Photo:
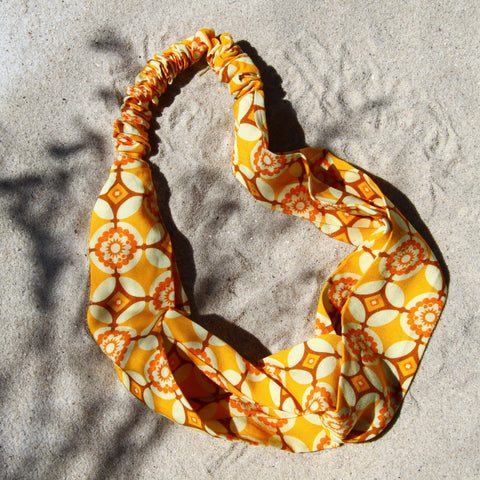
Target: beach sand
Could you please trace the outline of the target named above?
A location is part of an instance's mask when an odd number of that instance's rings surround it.
[[[480,94],[480,6],[474,1],[335,2],[185,1],[50,2],[9,0],[0,5],[0,233],[2,270],[0,323],[4,338],[0,354],[0,479],[325,479],[480,479],[479,383],[480,314],[478,304],[480,289],[479,214]],[[433,246],[449,277],[449,299],[410,390],[392,428],[375,441],[311,454],[296,454],[221,440],[175,424],[150,410],[126,391],[88,331],[86,320],[89,291],[88,245],[90,214],[114,158],[112,131],[126,89],[149,58],[204,27],[231,34],[257,62],[264,80],[272,150],[285,151],[305,146],[322,147],[373,175],[388,196]],[[212,72],[197,75],[206,65],[201,62],[178,78],[162,99],[152,132],[152,168],[164,218],[169,225],[181,275],[197,321],[229,342],[248,359],[258,359],[312,337],[320,289],[334,268],[353,248],[322,235],[308,222],[272,211],[256,203],[230,173],[234,135],[231,95]]]

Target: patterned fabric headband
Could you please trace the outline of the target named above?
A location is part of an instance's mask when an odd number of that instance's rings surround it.
[[[324,149],[305,148],[282,155],[269,152],[262,80],[252,60],[225,34],[217,38],[212,30],[204,29],[191,38],[174,45],[162,55],[156,55],[139,74],[133,87],[129,88],[115,128],[117,155],[108,179],[96,203],[92,217],[90,242],[91,294],[88,316],[89,328],[100,347],[110,357],[124,386],[147,406],[181,424],[230,440],[240,440],[295,452],[312,451],[339,446],[343,442],[361,442],[375,437],[388,425],[403,400],[445,301],[447,288],[438,262],[423,238],[365,174]],[[169,235],[160,216],[149,166],[144,159],[149,150],[148,135],[151,104],[158,105],[158,98],[178,74],[205,54],[209,64],[234,97],[236,143],[232,159],[235,176],[258,201],[274,209],[308,219],[325,234],[356,246],[356,250],[344,259],[325,284],[319,300],[314,335],[310,340],[252,363],[243,358],[236,350],[189,318],[190,310],[177,270]]]

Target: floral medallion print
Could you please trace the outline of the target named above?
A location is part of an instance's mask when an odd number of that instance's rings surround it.
[[[328,448],[335,448],[341,445],[337,442],[333,442],[325,432],[320,432],[318,436],[316,438],[314,442],[315,448],[317,450],[322,450]]]
[[[113,360],[115,364],[120,365],[131,341],[131,335],[126,331],[119,331],[115,330],[113,331],[105,332],[98,337],[97,342],[105,353]]]
[[[394,416],[399,405],[399,400],[398,395],[399,394],[395,395],[390,392],[388,392],[385,397],[385,400],[381,400],[376,410],[377,414],[376,413],[375,425],[379,428],[385,428],[390,422]]]
[[[287,157],[284,155],[272,153],[265,148],[263,142],[259,142],[258,147],[254,150],[252,164],[254,171],[259,172],[261,176],[268,178],[274,178],[283,172],[287,165]]]
[[[320,213],[311,199],[307,189],[305,186],[300,184],[289,189],[281,201],[281,209],[286,213],[306,218],[313,222],[316,220]]]
[[[407,323],[411,330],[419,336],[427,337],[431,336],[434,327],[443,307],[443,301],[436,298],[425,298],[425,299],[418,301],[415,305],[408,313]]]
[[[353,427],[355,423],[356,418],[355,414],[350,413],[347,409],[343,409],[339,412],[327,412],[322,415],[322,421],[323,425],[335,435],[341,439],[345,437],[349,433]]]
[[[276,418],[264,415],[257,415],[253,417],[256,422],[275,432],[277,429],[281,429],[288,425],[289,420],[285,418]]]
[[[358,280],[352,277],[346,277],[331,281],[331,285],[328,291],[328,296],[331,303],[337,310],[341,310],[343,306],[353,290]]]
[[[425,259],[425,253],[420,243],[414,240],[408,240],[401,245],[392,253],[390,255],[387,260],[386,265],[387,270],[393,275],[405,275],[416,269],[418,265],[422,263]]]
[[[405,280],[416,274],[425,264],[428,259],[427,248],[421,239],[416,237],[411,238],[408,234],[399,240],[395,245],[388,250],[388,257],[381,258],[380,271],[384,277],[399,280]]]
[[[265,373],[269,377],[279,381],[280,382],[284,382],[286,375],[284,366],[281,364],[277,365],[272,359],[268,359],[270,360],[264,362],[262,361],[257,363],[256,366]]]
[[[202,360],[206,364],[214,368],[217,366],[217,362],[211,349],[209,348],[204,349],[196,348],[190,348],[189,351],[198,358]]]
[[[175,396],[175,392],[178,388],[170,368],[165,352],[156,352],[146,366],[146,377],[151,382],[153,391],[159,396],[166,399],[172,398]]]
[[[238,397],[232,395],[228,401],[229,407],[234,410],[236,414],[240,416],[244,415],[245,416],[249,416],[256,415],[261,411],[258,405],[252,402],[246,402]]]
[[[265,376],[264,371],[260,370],[254,365],[250,363],[246,363],[247,378],[250,380],[254,381],[258,381],[262,380]]]
[[[374,333],[368,329],[352,328],[347,330],[345,337],[347,347],[350,352],[355,358],[360,360],[365,364],[372,364],[378,362],[378,355],[381,346]]]
[[[175,287],[174,282],[172,277],[167,277],[165,280],[160,282],[156,288],[153,297],[153,305],[156,310],[160,311],[166,308],[173,307],[175,306]]]
[[[330,319],[324,316],[317,315],[315,325],[315,330],[316,336],[324,335],[332,333],[334,333],[334,329],[332,323]]]
[[[134,255],[137,250],[137,243],[133,234],[126,229],[121,227],[112,227],[100,236],[95,246],[95,253],[100,262],[106,267],[109,267],[113,269],[118,269],[127,265],[134,257]]]
[[[317,413],[326,411],[330,409],[334,406],[333,403],[332,393],[323,386],[314,386],[311,390],[306,399],[304,411],[308,414],[313,413]]]

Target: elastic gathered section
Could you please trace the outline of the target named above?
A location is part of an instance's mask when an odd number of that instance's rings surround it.
[[[209,29],[201,29],[192,37],[181,42],[172,44],[163,54],[155,54],[137,76],[135,81],[135,85],[127,89],[127,95],[121,108],[121,115],[114,124],[114,136],[116,140],[117,160],[124,162],[129,159],[141,159],[148,154],[150,147],[148,135],[152,113],[151,108],[158,106],[159,98],[173,82],[177,75],[201,59],[203,55],[207,53],[206,59],[209,65],[217,74],[222,82],[229,83],[231,93],[236,100],[253,91],[261,91],[263,87],[258,70],[251,60],[233,41],[229,34],[223,34],[217,39],[213,30]],[[248,71],[243,68],[241,74],[234,65],[235,61],[241,61],[243,65],[249,65]]]

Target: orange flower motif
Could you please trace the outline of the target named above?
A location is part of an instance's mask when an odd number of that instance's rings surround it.
[[[145,201],[147,209],[152,216],[152,217],[156,219],[160,218],[160,212],[156,195],[154,193],[150,193],[150,194],[146,196]]]
[[[118,155],[114,162],[114,165],[117,166],[125,166],[131,163],[135,162],[135,159],[127,156],[125,155]]]
[[[281,382],[282,380],[281,376],[282,370],[277,366],[267,362],[265,362],[263,366],[263,371],[268,375],[266,376],[272,377],[276,379]]]
[[[257,415],[260,411],[258,407],[255,403],[248,403],[243,401],[239,398],[230,397],[228,401],[229,405],[236,410],[242,414],[242,415],[249,416]]]
[[[199,367],[199,368],[203,374],[211,380],[216,386],[221,388],[224,390],[228,390],[228,387],[223,380],[219,375],[217,371],[216,371],[212,368],[203,366],[205,367]]]
[[[162,397],[163,394],[170,394],[176,391],[178,387],[171,371],[165,352],[157,352],[157,353],[151,361],[147,371],[149,380]]]
[[[322,412],[327,410],[333,407],[333,402],[331,394],[325,387],[319,387],[315,386],[307,396],[305,412],[309,414],[312,413]]]
[[[114,330],[115,331],[105,332],[99,336],[97,342],[106,354],[118,365],[121,363],[131,341],[131,336],[128,332],[124,331],[120,331]]]
[[[95,253],[99,260],[107,267],[114,269],[120,268],[127,265],[132,260],[137,249],[137,243],[133,235],[127,230],[120,227],[111,227],[108,231],[104,232],[98,240],[95,246]]]
[[[254,417],[254,418],[268,427],[275,429],[278,429],[282,427],[288,423],[288,419],[282,418],[274,418],[263,415],[258,415]]]
[[[114,129],[117,152],[115,163],[92,216],[89,256],[91,264],[91,305],[88,311],[89,328],[102,349],[114,362],[120,377],[130,391],[154,410],[186,426],[198,428],[214,436],[297,452],[338,446],[341,442],[364,441],[379,433],[390,422],[401,401],[445,301],[446,289],[440,266],[423,238],[381,193],[365,173],[323,149],[303,148],[281,156],[268,151],[264,98],[260,76],[251,59],[225,34],[216,38],[213,31],[206,29],[156,57],[140,72],[135,85],[129,89]],[[315,337],[280,353],[269,355],[251,365],[233,347],[213,337],[211,333],[191,322],[167,231],[161,221],[146,155],[149,149],[148,128],[153,113],[150,107],[158,105],[158,97],[177,74],[207,52],[207,61],[223,82],[228,82],[236,101],[233,164],[235,174],[254,197],[283,212],[306,218],[326,234],[359,247],[340,264],[324,287],[317,312]],[[382,357],[399,381],[382,371]],[[387,217],[393,220],[380,229]]]
[[[317,317],[316,319],[315,328],[316,335],[321,335],[328,334],[334,331],[333,326],[330,324],[327,325],[323,319]]]
[[[165,281],[161,282],[157,287],[153,296],[153,303],[154,307],[158,310],[162,310],[164,308],[171,307],[175,306],[175,289],[174,282],[172,277],[168,277]]]
[[[213,366],[213,364],[212,360],[204,350],[198,349],[189,349],[191,353],[195,355],[205,362],[208,365]]]
[[[315,450],[321,450],[333,445],[331,440],[327,435],[323,436],[317,444],[315,448],[317,449]]]
[[[351,329],[346,335],[347,344],[351,352],[356,358],[360,358],[366,364],[375,362],[378,351],[378,347],[374,339],[363,330],[357,329]]]
[[[348,278],[343,278],[333,281],[328,292],[328,296],[330,301],[335,308],[339,310],[342,308],[356,284],[358,281],[350,277],[346,277]]]
[[[331,412],[326,412],[322,417],[322,421],[325,427],[326,427],[337,435],[341,438],[345,438],[353,427],[354,423],[354,415],[348,413],[342,414]]]
[[[420,336],[429,337],[432,332],[439,315],[443,307],[443,301],[435,298],[427,298],[416,303],[416,305],[409,311],[407,323],[412,330],[413,331]]]
[[[381,402],[382,407],[379,411],[377,416],[378,428],[383,429],[391,421],[395,414],[397,410],[401,400],[390,393],[387,393],[385,400]]]
[[[284,212],[288,214],[291,214],[307,218],[311,221],[315,221],[319,212],[310,197],[308,191],[304,185],[298,185],[289,191],[281,202],[281,206]]]
[[[278,175],[285,167],[287,162],[287,159],[285,155],[278,155],[274,154],[263,148],[258,148],[255,153],[253,163],[256,170],[263,176],[273,177]]]
[[[386,262],[386,269],[393,275],[405,275],[416,269],[418,265],[425,260],[425,253],[420,243],[414,240],[408,240],[400,245],[394,252],[390,254]]]
[[[260,370],[254,365],[248,362],[246,364],[246,369],[249,375],[254,376],[262,375],[262,371]]]

